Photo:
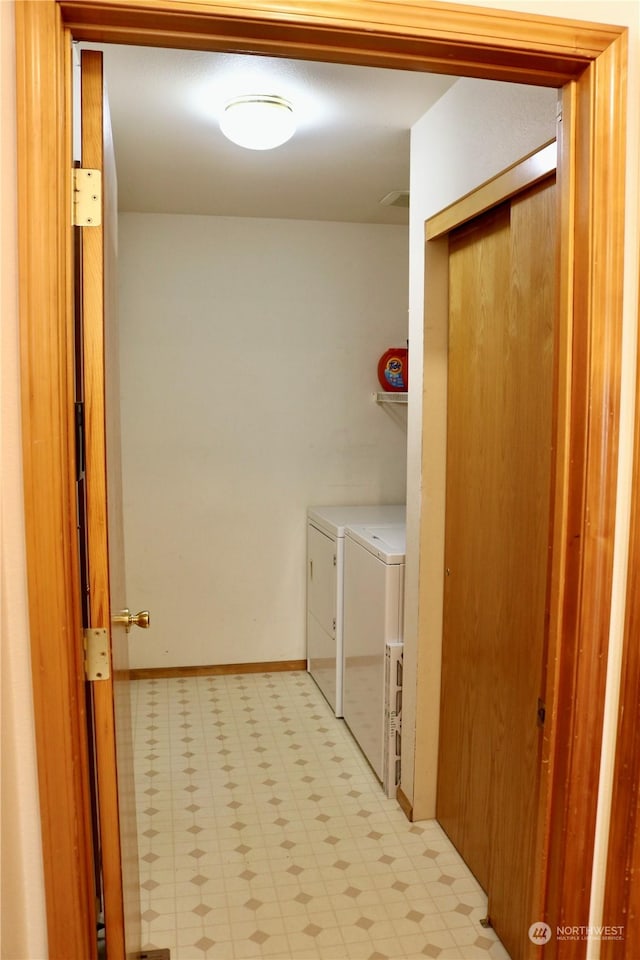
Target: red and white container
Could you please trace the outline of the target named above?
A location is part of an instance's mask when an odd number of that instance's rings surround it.
[[[408,388],[408,347],[391,347],[380,358],[378,362],[378,380],[383,389],[388,392],[406,392]]]

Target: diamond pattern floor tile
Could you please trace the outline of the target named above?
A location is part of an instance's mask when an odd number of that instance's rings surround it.
[[[409,823],[395,801],[387,799],[343,721],[337,720],[307,673],[290,673],[146,680],[132,682],[143,939],[144,948],[170,947],[172,960],[249,960],[254,957],[281,960],[402,960],[409,957],[510,960],[498,938],[478,922],[486,913],[486,897],[436,822]]]

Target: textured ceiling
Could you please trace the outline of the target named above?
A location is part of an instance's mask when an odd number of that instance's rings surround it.
[[[407,209],[379,205],[388,192],[409,189],[409,129],[452,84],[455,78],[403,71],[252,56],[120,46],[103,46],[118,171],[120,210],[130,211],[395,223],[408,223]],[[218,130],[218,117],[225,103],[234,96],[255,92],[279,95],[294,103],[299,127],[292,141],[272,151],[248,151],[228,142]]]

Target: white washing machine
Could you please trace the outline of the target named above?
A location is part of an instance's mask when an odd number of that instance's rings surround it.
[[[343,717],[379,779],[383,781],[387,743],[385,732],[385,652],[388,644],[401,642],[403,638],[404,577],[406,546],[406,526],[404,522],[392,524],[349,525],[345,530],[344,545],[344,613],[343,636],[344,658],[343,693]]]
[[[359,505],[355,506],[321,506],[308,508],[307,521],[307,669],[338,716],[342,718],[343,656],[343,566],[345,529],[348,524],[394,522],[405,522],[405,505]]]

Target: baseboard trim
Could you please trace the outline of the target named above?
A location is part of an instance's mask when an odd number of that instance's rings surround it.
[[[400,787],[397,787],[396,798],[398,803],[405,815],[410,822],[413,822],[413,806]]]
[[[269,661],[265,662],[188,666],[184,666],[130,669],[129,675],[131,680],[175,678],[206,676],[233,675],[257,673],[268,673],[306,670],[307,664],[306,658],[301,660]]]

